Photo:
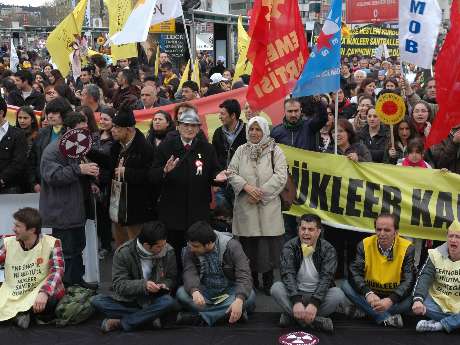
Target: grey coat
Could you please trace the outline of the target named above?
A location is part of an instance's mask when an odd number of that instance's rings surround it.
[[[44,227],[63,229],[67,229],[81,227],[85,226],[86,220],[85,202],[84,198],[81,172],[78,160],[67,158],[63,156],[59,150],[59,139],[48,145],[43,153],[40,166],[41,184],[41,189],[39,205],[39,209]]]
[[[150,294],[146,289],[146,279],[144,279],[141,262],[136,250],[137,240],[136,238],[125,243],[117,249],[113,257],[112,274],[113,299],[124,302],[135,302],[141,306],[151,303],[155,296],[154,294]],[[171,290],[176,286],[177,278],[177,267],[174,249],[167,243],[166,254],[162,257],[157,259],[153,259],[152,275],[149,280],[159,283],[163,283]]]
[[[217,238],[215,245],[218,246],[221,257],[222,269],[226,277],[235,286],[235,294],[244,300],[248,298],[252,290],[252,279],[249,265],[249,261],[243,250],[241,245],[237,240],[233,239],[231,234],[216,232]],[[184,260],[183,280],[185,289],[190,295],[195,291],[199,291],[201,285],[200,262],[199,257],[192,253],[188,247],[186,247],[183,260]]]

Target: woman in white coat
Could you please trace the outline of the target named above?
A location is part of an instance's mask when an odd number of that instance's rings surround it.
[[[278,268],[280,255],[283,243],[284,226],[279,195],[286,185],[287,177],[287,165],[285,156],[283,152],[270,136],[269,125],[266,119],[258,115],[250,119],[246,129],[247,143],[239,147],[235,153],[228,168],[229,182],[233,187],[235,194],[232,231],[234,235],[238,236],[245,252],[249,259],[255,288],[259,288],[258,274],[262,272],[263,288],[264,292],[269,295],[270,288],[273,283],[273,269]]]

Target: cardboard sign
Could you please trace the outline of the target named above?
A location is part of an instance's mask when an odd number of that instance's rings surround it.
[[[70,130],[63,135],[60,140],[59,145],[60,152],[65,156],[72,159],[79,159],[83,157],[88,153],[91,148],[92,140],[90,132],[86,129],[79,128],[81,129],[74,129]]]
[[[400,96],[396,94],[390,93],[386,93],[379,97],[375,107],[377,115],[381,121],[385,124],[390,125],[394,125],[400,122],[404,118],[406,110],[404,99]]]

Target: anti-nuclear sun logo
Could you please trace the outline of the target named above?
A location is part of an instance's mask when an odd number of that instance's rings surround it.
[[[262,0],[262,6],[270,8],[266,16],[266,20],[270,22],[271,18],[272,17],[276,19],[280,18],[282,14],[279,10],[278,6],[282,4],[284,4],[285,0]]]

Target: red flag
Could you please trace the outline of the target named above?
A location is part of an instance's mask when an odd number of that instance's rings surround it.
[[[297,0],[256,0],[253,8],[249,33],[251,40],[247,56],[253,65],[247,99],[252,108],[256,110],[263,109],[272,103],[283,98],[291,92],[296,81],[302,72],[309,55],[303,26],[300,16]]]
[[[426,141],[427,148],[440,142],[447,137],[452,128],[460,124],[460,39],[460,0],[454,0],[451,6],[451,27],[447,35],[444,43],[438,56],[435,68],[436,92],[436,97],[439,108],[434,121],[429,135]]]

